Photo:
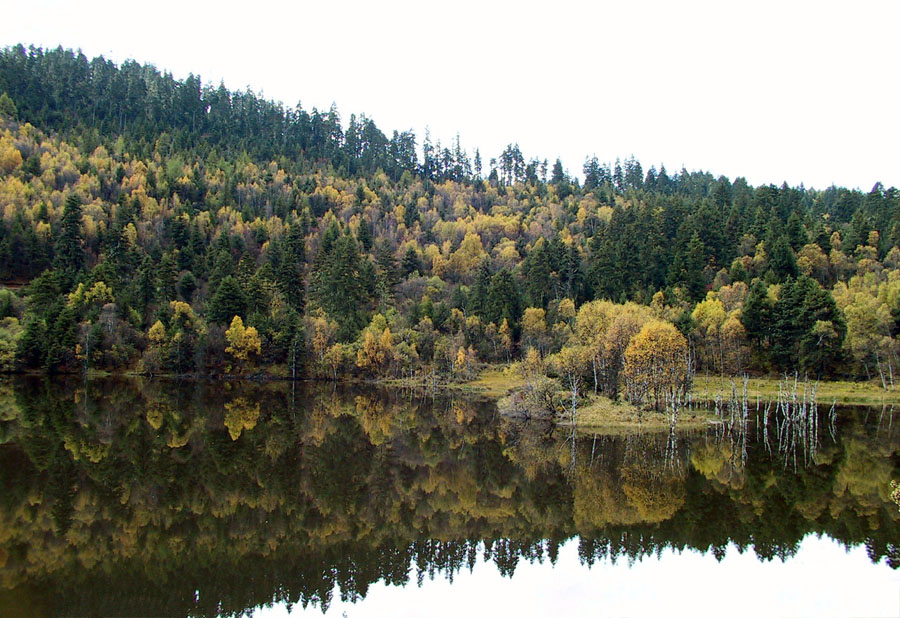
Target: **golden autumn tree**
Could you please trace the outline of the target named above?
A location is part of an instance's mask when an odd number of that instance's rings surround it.
[[[363,334],[361,346],[357,351],[356,363],[359,368],[369,371],[377,375],[387,371],[393,359],[393,337],[389,328],[385,327],[383,331],[379,334],[372,329],[366,329]]]
[[[502,353],[505,355],[507,363],[511,362],[512,348],[513,344],[512,333],[510,326],[506,318],[504,318],[498,330],[499,347]]]
[[[722,332],[723,325],[728,317],[724,305],[714,294],[710,292],[706,299],[697,304],[692,313],[692,317],[697,324],[701,336],[702,348],[704,352],[703,358],[707,367],[712,367],[720,373],[724,372],[724,350]]]
[[[522,319],[522,334],[523,344],[532,347],[537,348],[542,354],[546,352],[547,340],[547,334],[546,313],[543,308],[530,307],[525,309]]]
[[[229,328],[225,333],[226,338],[229,344],[226,348],[226,352],[231,354],[241,368],[250,360],[251,355],[259,355],[261,351],[261,343],[259,335],[255,327],[245,327],[242,319],[236,315],[233,319]]]
[[[149,344],[143,355],[140,365],[141,370],[151,374],[151,375],[161,370],[166,364],[168,353],[168,338],[165,327],[159,319],[149,328],[147,336]]]
[[[677,413],[678,403],[690,388],[690,357],[687,341],[674,325],[668,322],[654,320],[647,323],[632,339],[625,351],[625,364],[624,371],[627,395],[632,403],[641,403],[647,397],[651,395],[655,409],[660,410],[661,406],[670,406]]]
[[[346,355],[346,346],[340,343],[336,343],[327,348],[324,354],[323,361],[324,366],[329,370],[332,380],[336,381],[338,372],[344,362]]]
[[[12,143],[5,143],[0,146],[0,169],[7,174],[11,173],[20,167],[23,162],[23,158],[19,150],[12,145]]]
[[[560,376],[571,392],[571,421],[574,426],[576,420],[577,402],[583,375],[587,372],[591,355],[589,348],[579,345],[565,347],[558,353],[550,357],[549,362],[551,366]]]

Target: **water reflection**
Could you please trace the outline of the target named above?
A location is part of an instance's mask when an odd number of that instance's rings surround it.
[[[581,563],[632,561],[664,551],[694,549],[722,557],[729,545],[766,559],[791,556],[808,533],[825,534],[847,545],[864,545],[872,561],[900,567],[900,516],[886,493],[891,478],[896,476],[900,437],[891,415],[844,409],[822,424],[804,421],[807,433],[796,437],[778,421],[728,423],[694,435],[570,436],[550,425],[515,423],[496,417],[490,404],[461,399],[427,399],[405,392],[308,386],[117,381],[71,382],[27,380],[0,385],[0,615],[13,615],[24,606],[31,615],[236,615],[268,602],[327,608],[336,592],[344,601],[364,597],[375,582],[401,585],[437,576],[452,579],[481,559],[493,563],[502,575],[511,576],[523,562],[557,561],[561,545],[575,538]]]

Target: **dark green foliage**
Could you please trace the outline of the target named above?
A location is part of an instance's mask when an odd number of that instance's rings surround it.
[[[790,279],[783,284],[779,297],[772,310],[771,357],[774,365],[783,371],[797,368],[818,375],[826,374],[840,358],[841,348],[846,331],[844,319],[837,308],[831,293],[824,289],[814,280],[802,276],[796,280]],[[820,322],[830,324],[831,328],[826,337],[816,331],[816,325]]]
[[[525,293],[529,306],[538,307],[545,307],[551,297],[554,286],[551,277],[552,273],[549,255],[544,243],[538,243],[527,256],[522,267],[523,272]]]
[[[672,284],[684,286],[690,299],[698,301],[704,297],[706,285],[703,271],[705,264],[705,248],[698,233],[694,232],[684,250],[675,254],[672,272]]]
[[[490,288],[492,276],[489,260],[485,259],[479,266],[476,276],[476,279],[468,300],[468,311],[483,318],[487,318],[487,309],[488,293]]]
[[[772,304],[767,296],[765,285],[760,281],[755,282],[745,303],[741,318],[749,340],[753,342],[760,360],[781,372],[801,371],[821,376],[831,373],[841,359],[841,347],[847,329],[843,317],[837,308],[831,293],[821,287],[815,280],[802,276],[797,279],[789,278],[782,284],[777,301]]]
[[[84,265],[84,258],[83,239],[81,231],[81,199],[73,193],[67,197],[60,226],[60,230],[57,239],[54,267],[65,273],[67,278],[71,281]]]
[[[177,286],[178,294],[183,301],[190,302],[193,293],[196,289],[198,284],[196,278],[190,271],[186,271],[179,279]]]
[[[508,270],[504,269],[495,274],[491,280],[484,307],[484,313],[487,321],[500,325],[505,319],[513,329],[517,332],[519,321],[523,312],[523,302],[515,279]]]
[[[43,367],[46,356],[46,338],[47,328],[44,320],[32,315],[24,324],[25,329],[22,337],[19,341],[16,353],[17,357],[24,367],[33,369]]]
[[[336,221],[333,220],[326,229],[322,237],[319,252],[319,257],[326,256],[329,254],[337,240],[341,236],[340,229]]]
[[[772,318],[772,307],[767,295],[766,285],[760,280],[756,280],[750,288],[748,297],[744,304],[741,316],[741,321],[749,338],[754,344],[757,352],[761,352],[762,346],[767,345],[771,334]]]
[[[286,251],[285,259],[300,267],[305,263],[306,259],[305,238],[304,226],[299,222],[295,222],[291,226],[287,235],[285,251]]]
[[[358,332],[367,324],[370,296],[367,264],[371,267],[370,263],[360,256],[356,241],[351,236],[341,235],[334,242],[312,275],[310,296],[339,326],[338,336],[343,341],[349,341],[355,338]]]
[[[227,275],[220,282],[210,301],[207,314],[210,321],[222,324],[230,324],[234,316],[246,317],[247,305],[248,300],[244,291],[234,277]]]
[[[357,239],[363,250],[367,252],[371,250],[373,243],[373,239],[371,226],[367,220],[363,218],[360,222],[357,232]]]
[[[394,256],[394,248],[387,239],[380,240],[375,253],[376,269],[376,287],[381,290],[379,296],[384,297],[388,296],[391,290],[400,280],[400,273],[397,261]]]
[[[775,281],[782,281],[788,278],[792,278],[798,276],[798,270],[795,256],[788,240],[785,236],[778,236],[772,245],[769,257],[770,263],[770,269]]]
[[[27,290],[30,308],[34,314],[44,314],[57,302],[65,291],[61,273],[57,271],[47,270],[31,282]]]
[[[416,251],[414,247],[409,247],[405,253],[400,266],[400,273],[404,278],[412,273],[421,270],[421,264]]]
[[[304,304],[304,287],[302,275],[303,257],[302,242],[298,245],[293,245],[289,236],[288,243],[274,247],[271,253],[274,280],[281,294],[294,310],[302,311]]]
[[[177,295],[178,270],[176,257],[172,252],[168,252],[163,255],[156,272],[157,276],[157,287],[160,301],[165,302],[176,299]]]
[[[63,306],[58,311],[52,310],[47,319],[49,326],[47,331],[46,354],[44,358],[44,366],[51,372],[75,370],[75,352],[77,317],[74,309],[68,306]]]
[[[156,290],[154,278],[154,265],[152,260],[149,256],[145,256],[137,272],[135,279],[128,287],[128,291],[127,298],[131,298],[131,302],[142,318],[143,322],[146,322],[156,297]]]
[[[0,116],[2,116],[13,120],[17,119],[18,111],[14,102],[5,91],[0,96]]]
[[[213,250],[211,263],[209,273],[209,282],[211,286],[218,286],[219,282],[227,276],[233,276],[235,272],[234,260],[228,248],[219,248]]]

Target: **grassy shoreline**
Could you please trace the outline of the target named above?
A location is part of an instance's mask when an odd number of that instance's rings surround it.
[[[619,433],[636,430],[647,431],[669,430],[669,419],[665,414],[635,406],[623,400],[613,401],[606,397],[587,392],[578,404],[575,423],[579,432]],[[483,397],[498,402],[511,393],[524,387],[524,380],[517,372],[503,365],[486,365],[475,378],[464,382],[432,382],[424,376],[418,376],[414,379],[380,379],[368,380],[343,376],[338,380],[342,383],[368,383],[395,388],[434,389],[441,392]],[[833,404],[876,407],[900,405],[900,389],[885,390],[876,382],[821,381],[816,383],[818,404],[828,406]],[[150,376],[127,372],[88,371],[86,378],[121,377],[151,379],[191,378],[236,381],[282,381],[290,379],[283,367],[272,370],[248,374],[234,374],[178,376],[160,374]],[[733,388],[741,398],[744,387],[743,377],[726,377],[701,374],[695,377],[692,393],[695,402],[701,402],[730,399]],[[794,377],[754,377],[747,380],[747,397],[752,405],[778,400],[780,388],[794,389]],[[694,409],[681,412],[678,422],[678,430],[702,429],[717,421],[714,412],[701,409]],[[557,421],[561,425],[570,423],[570,416],[563,411]],[[798,390],[802,397],[803,383],[799,381]]]
[[[820,405],[838,404],[876,406],[900,404],[900,388],[884,390],[879,382],[819,381],[810,381],[810,385],[817,384],[817,400]],[[740,396],[744,387],[742,377],[728,377],[699,375],[695,377],[692,393],[695,400],[713,400],[717,397],[725,399],[731,397],[733,384]],[[747,395],[753,401],[767,402],[777,400],[780,386],[786,382],[789,388],[793,388],[794,377],[759,377],[749,378],[747,382]],[[802,395],[803,383],[800,379],[798,389]]]
[[[578,404],[575,423],[579,432],[619,433],[639,429],[643,431],[661,431],[669,429],[669,418],[663,413],[640,408],[624,401],[613,401],[603,396],[590,393]],[[876,407],[900,405],[900,388],[885,390],[876,382],[821,381],[809,383],[816,386],[817,403],[828,406],[833,404]],[[493,365],[482,370],[476,378],[468,382],[442,386],[447,388],[478,393],[497,400],[524,386],[523,379],[505,367]],[[692,397],[695,402],[701,402],[730,399],[733,387],[740,398],[743,392],[744,382],[741,376],[730,377],[698,375],[693,382]],[[747,380],[747,397],[753,404],[777,401],[781,389],[794,390],[794,377],[754,377]],[[682,411],[678,421],[678,431],[705,428],[717,421],[713,410],[694,409]],[[563,413],[558,422],[563,425],[569,422],[569,417]],[[804,387],[802,380],[798,380],[798,393],[802,397]]]

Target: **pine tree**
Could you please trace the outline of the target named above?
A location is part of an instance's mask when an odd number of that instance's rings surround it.
[[[749,294],[744,304],[740,319],[748,338],[754,345],[758,354],[762,353],[763,347],[767,345],[771,330],[772,308],[769,302],[766,286],[762,281],[756,280],[750,288]]]
[[[365,252],[370,251],[373,245],[373,239],[371,226],[366,218],[360,220],[357,232],[357,240]]]
[[[495,324],[500,324],[503,320],[507,320],[514,332],[518,332],[519,321],[523,311],[523,305],[518,286],[512,275],[507,269],[503,269],[492,277],[485,305],[485,314],[486,320]]]
[[[479,266],[474,285],[468,300],[468,312],[483,318],[487,317],[487,299],[492,277],[489,260],[485,257]]]
[[[228,275],[222,279],[209,303],[208,312],[208,320],[222,324],[228,324],[235,316],[246,317],[247,300],[244,292],[234,276]]]
[[[330,251],[312,276],[311,297],[325,312],[329,317],[338,323],[338,337],[343,341],[352,341],[360,330],[368,323],[367,316],[370,298],[367,288],[368,283],[364,261],[360,256],[356,241],[351,236],[341,235],[334,243]]]
[[[82,215],[81,200],[76,194],[72,193],[67,197],[60,225],[60,231],[57,242],[54,266],[65,273],[70,282],[82,268],[84,263],[83,237],[81,231],[81,219]]]

